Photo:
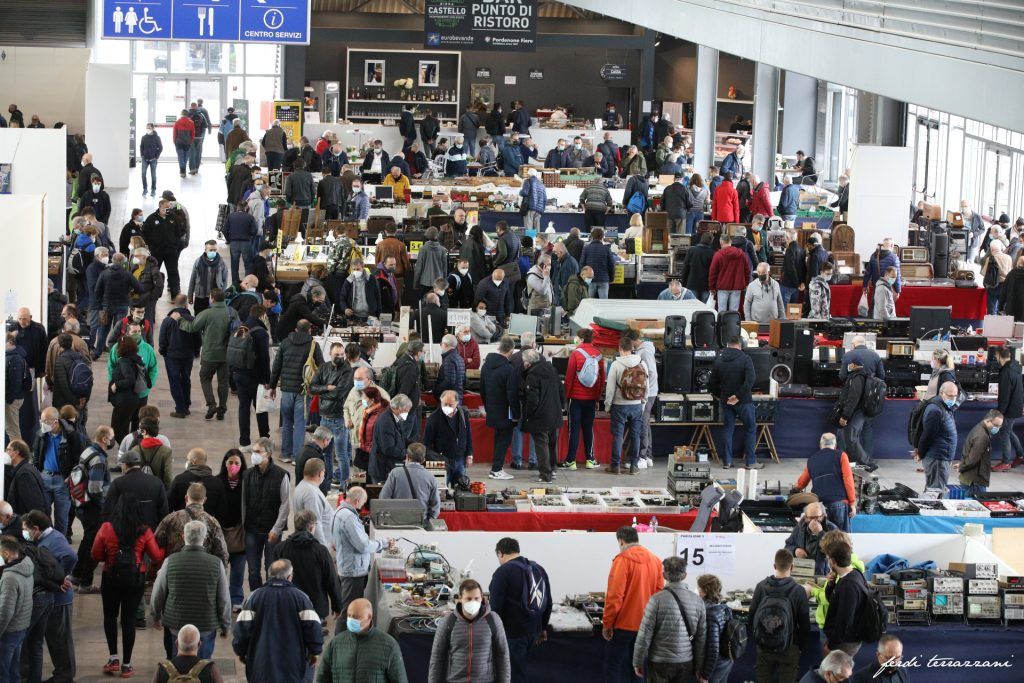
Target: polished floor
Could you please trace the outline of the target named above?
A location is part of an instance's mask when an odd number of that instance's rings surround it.
[[[173,408],[161,365],[161,374],[149,400],[159,406],[162,414],[162,430],[171,440],[176,472],[183,470],[185,453],[192,447],[201,446],[208,452],[212,467],[217,471],[223,452],[237,445],[238,435],[234,397],[230,401],[225,421],[204,421],[197,362],[193,378],[193,416],[183,420],[168,417]],[[189,211],[192,225],[191,245],[180,259],[182,280],[187,283],[192,264],[202,253],[203,242],[213,237],[217,205],[224,201],[225,189],[222,164],[208,161],[197,176],[178,177],[176,164],[162,163],[158,171],[158,193],[169,188]],[[106,661],[107,651],[102,628],[102,612],[99,595],[76,596],[74,630],[78,660],[78,682],[109,680],[99,671]],[[559,472],[558,483],[571,486],[664,485],[663,459],[652,470],[642,470],[636,477],[607,475],[601,470],[569,472]],[[139,170],[134,169],[128,190],[111,190],[113,208],[111,230],[115,243],[121,226],[129,219],[133,208],[141,208],[147,215],[156,209],[158,197],[142,196]],[[133,663],[140,680],[151,680],[157,661],[164,658],[161,633],[151,627],[138,633]],[[912,485],[923,480],[910,461],[895,462],[886,460],[878,472],[883,484],[899,481]],[[243,667],[232,654],[229,638],[219,638],[214,656],[227,681],[244,679]],[[780,465],[769,464],[759,475],[764,479],[782,481],[784,485],[795,480],[804,465],[802,461],[784,459]],[[102,382],[97,380],[89,419],[92,426],[108,422],[110,414]],[[1018,471],[994,475],[1009,487],[1020,489],[1024,484],[1024,472]],[[493,484],[486,476],[488,465],[473,465],[471,477]],[[157,321],[163,320],[170,305],[165,296],[158,306]],[[504,484],[532,481],[534,472],[520,471],[515,480]],[[800,428],[779,426],[775,432],[775,439],[785,439],[786,430]],[[736,473],[718,470],[718,475],[732,479]],[[43,677],[50,675],[48,658]],[[76,524],[76,537],[82,533]]]

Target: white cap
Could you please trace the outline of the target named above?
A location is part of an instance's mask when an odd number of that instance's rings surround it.
[[[529,168],[528,171],[528,175],[532,177],[534,177],[538,174],[536,168]]]

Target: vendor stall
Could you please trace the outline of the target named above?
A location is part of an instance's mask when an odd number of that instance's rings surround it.
[[[896,302],[896,314],[900,317],[908,317],[912,306],[953,306],[952,319],[957,320],[981,321],[986,314],[987,298],[986,290],[981,287],[970,288],[948,287],[925,287],[904,285]],[[831,312],[834,317],[856,317],[858,305],[863,290],[860,285],[831,285]]]

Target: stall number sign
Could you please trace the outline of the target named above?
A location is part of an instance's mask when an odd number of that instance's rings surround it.
[[[421,241],[409,241],[409,250],[410,254],[418,254],[423,244]]]
[[[700,573],[732,574],[735,560],[735,547],[733,539],[728,534],[676,534],[676,555],[683,559],[687,564],[687,572],[692,575],[696,575]]]

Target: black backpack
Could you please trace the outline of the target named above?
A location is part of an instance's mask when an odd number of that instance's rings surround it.
[[[753,637],[758,648],[768,652],[778,654],[787,650],[793,642],[795,621],[792,605],[788,598],[787,594],[778,588],[767,588],[764,597],[758,606],[757,610],[753,617]]]
[[[908,441],[913,448],[917,448],[923,431],[923,421],[924,413],[928,406],[932,404],[938,405],[938,396],[931,399],[920,401],[914,408],[908,422]]]
[[[23,554],[32,561],[34,569],[34,587],[49,592],[59,592],[64,584],[65,574],[62,567],[49,549],[30,543],[22,543]]]
[[[228,340],[227,351],[227,361],[229,368],[240,370],[251,370],[255,367],[256,355],[254,339],[248,327],[240,326]]]
[[[87,398],[91,397],[94,380],[94,376],[91,366],[85,362],[81,357],[77,357],[73,361],[68,373],[68,382],[71,390],[78,398]]]
[[[111,577],[116,584],[127,590],[136,589],[144,585],[146,576],[143,568],[137,560],[133,546],[125,546],[119,542],[118,548],[111,571]]]
[[[876,642],[886,633],[888,621],[888,609],[882,600],[877,590],[865,584],[865,596],[861,603],[856,619],[859,639],[864,642]]]
[[[885,382],[876,376],[870,376],[866,378],[861,402],[861,409],[867,417],[876,417],[881,414],[887,394],[887,386]]]
[[[986,288],[993,288],[998,285],[999,269],[997,265],[990,256],[987,260],[986,271],[983,280],[983,286]]]
[[[732,611],[725,605],[716,606],[725,611],[728,616],[720,635],[719,648],[719,653],[722,658],[734,661],[738,660],[746,650],[748,639],[747,625],[733,617]]]

